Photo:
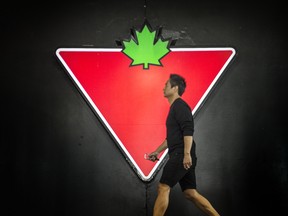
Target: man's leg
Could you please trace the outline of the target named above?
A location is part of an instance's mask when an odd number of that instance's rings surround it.
[[[165,184],[159,183],[158,188],[158,194],[154,205],[153,216],[163,216],[165,212],[167,209],[169,202],[170,187],[169,186]]]
[[[200,194],[198,193],[196,189],[186,189],[184,192],[186,198],[191,201],[201,210],[205,213],[210,216],[220,216],[218,212],[216,211],[208,200]]]

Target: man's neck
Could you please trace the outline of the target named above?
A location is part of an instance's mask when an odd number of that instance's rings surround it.
[[[170,105],[171,106],[176,99],[180,98],[180,96],[178,95],[172,95],[172,96],[168,98],[168,101]]]

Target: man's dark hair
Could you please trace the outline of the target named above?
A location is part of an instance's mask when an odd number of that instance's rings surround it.
[[[181,97],[182,95],[185,91],[186,86],[186,82],[184,78],[181,76],[177,74],[170,74],[170,81],[171,87],[178,86],[178,93]]]

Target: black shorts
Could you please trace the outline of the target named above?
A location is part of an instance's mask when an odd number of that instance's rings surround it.
[[[183,160],[184,154],[182,153],[171,153],[170,155],[169,153],[169,158],[163,169],[162,175],[160,179],[160,183],[166,184],[172,188],[173,187],[179,182],[180,186],[182,190],[183,191],[187,189],[196,189],[196,183],[195,168],[197,163],[197,159],[196,156],[192,157],[192,165],[187,171],[184,167],[183,164]]]

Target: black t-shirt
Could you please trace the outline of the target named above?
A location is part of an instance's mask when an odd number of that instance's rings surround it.
[[[190,106],[181,98],[179,98],[174,101],[170,107],[170,108],[166,121],[166,136],[168,148],[168,153],[176,152],[183,153],[184,151],[184,136],[193,136],[194,132],[194,122],[192,112]],[[191,150],[191,157],[195,156],[195,143],[193,138],[193,144]]]

